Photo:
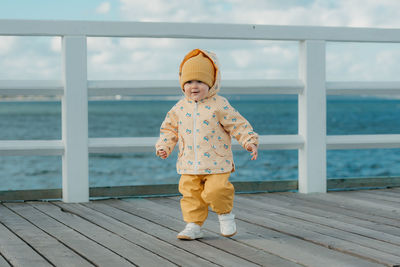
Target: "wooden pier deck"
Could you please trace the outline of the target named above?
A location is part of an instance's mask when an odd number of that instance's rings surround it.
[[[237,218],[238,234],[232,238],[219,237],[217,217],[212,212],[204,226],[205,238],[198,241],[181,241],[176,239],[176,233],[184,227],[181,217],[178,197],[115,199],[94,201],[83,204],[67,204],[60,202],[38,202],[0,203],[0,266],[168,266],[348,266],[400,266],[400,187],[383,190],[372,190],[337,192],[307,195],[294,193],[240,194],[236,196],[234,212]]]

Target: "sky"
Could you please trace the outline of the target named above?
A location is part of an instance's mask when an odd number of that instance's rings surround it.
[[[222,23],[245,24],[330,26],[351,27],[400,28],[400,0],[218,0],[112,0],[108,1],[88,0],[70,0],[66,1],[46,0],[0,0],[0,24],[2,19],[111,21]],[[88,80],[119,80],[178,79],[178,67],[185,54],[193,48],[202,48],[216,52],[221,62],[222,79],[292,79],[298,77],[298,42],[222,40],[127,38],[88,38]],[[400,66],[400,44],[346,43],[327,43],[327,60],[326,77],[328,81],[359,81],[400,80],[398,73]],[[54,80],[61,80],[61,41],[59,37],[28,37],[0,36],[0,79],[13,80],[33,79]]]

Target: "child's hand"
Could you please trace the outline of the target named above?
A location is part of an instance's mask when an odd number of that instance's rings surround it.
[[[252,156],[251,160],[256,160],[258,156],[258,150],[257,146],[253,144],[249,144],[246,149],[248,150],[246,151],[252,152],[251,155]]]
[[[157,155],[161,158],[164,159],[168,158],[166,157],[168,156],[166,151],[162,149],[161,149],[157,151]]]

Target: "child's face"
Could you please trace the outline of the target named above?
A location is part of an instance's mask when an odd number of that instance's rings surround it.
[[[197,101],[199,101],[203,99],[207,96],[209,88],[210,87],[206,84],[200,81],[199,81],[191,80],[193,81],[189,81],[184,84],[184,92],[186,96],[187,97],[192,100]]]

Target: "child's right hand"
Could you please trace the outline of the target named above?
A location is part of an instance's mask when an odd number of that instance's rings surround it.
[[[164,159],[168,158],[166,157],[168,156],[166,151],[162,149],[161,149],[157,151],[157,155],[161,158]]]
[[[249,144],[246,149],[247,151],[252,152],[251,155],[252,156],[251,160],[256,160],[258,156],[258,150],[257,146],[253,144]]]

